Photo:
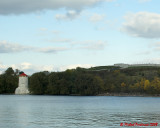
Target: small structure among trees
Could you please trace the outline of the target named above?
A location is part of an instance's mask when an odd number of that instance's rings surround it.
[[[20,72],[22,73],[19,75],[19,85],[17,89],[16,87],[15,94],[29,94],[28,87],[28,77],[24,72]]]

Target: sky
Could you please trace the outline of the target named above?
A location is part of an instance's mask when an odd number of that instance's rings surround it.
[[[153,63],[160,64],[160,8],[159,10],[160,0],[1,0],[0,3],[0,73],[2,73],[9,67],[23,71],[28,74],[30,74],[41,71],[63,71],[78,67],[90,68],[88,67],[112,65],[117,63],[138,64]]]

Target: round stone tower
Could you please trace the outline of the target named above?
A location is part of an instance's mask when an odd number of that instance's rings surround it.
[[[28,76],[24,73],[23,73],[19,75],[19,83],[18,87],[15,91],[15,94],[29,94],[28,87]]]

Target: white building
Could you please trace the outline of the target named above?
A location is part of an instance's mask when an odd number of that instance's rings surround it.
[[[160,64],[130,64],[118,63],[119,64],[115,64],[113,65],[121,68],[137,67],[144,67],[142,66],[147,67],[160,67]]]
[[[16,87],[15,94],[29,94],[28,85],[28,76],[24,73],[23,73],[19,75],[19,84],[17,89]]]
[[[129,64],[119,63],[118,64],[114,64],[114,66],[124,68],[128,68],[130,65]]]

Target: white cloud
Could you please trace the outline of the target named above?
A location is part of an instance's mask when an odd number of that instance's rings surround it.
[[[87,41],[82,44],[84,45],[79,48],[90,50],[103,50],[107,44],[107,43],[108,42],[104,41],[98,40],[100,41]]]
[[[64,71],[68,69],[76,69],[78,67],[85,68],[89,68],[95,66],[92,64],[75,64],[71,65],[68,65],[57,68],[58,71]]]
[[[152,45],[156,46],[160,46],[160,42],[157,42]]]
[[[60,39],[56,39],[46,40],[49,42],[55,43],[59,43],[64,42],[64,43],[68,42],[72,42],[72,40],[71,39],[63,38],[65,39],[61,38],[58,38]]]
[[[0,74],[4,73],[4,72],[8,67],[8,66],[1,63],[0,64]]]
[[[32,65],[31,63],[25,62],[21,64],[21,68],[24,70],[30,69]]]
[[[160,42],[155,42],[157,43],[152,43],[151,45],[152,49],[153,47],[155,51],[160,51]]]
[[[40,28],[40,31],[48,31],[48,29],[46,28]]]
[[[57,36],[58,35],[64,32],[57,30],[50,30],[47,28],[43,27],[38,29],[38,34],[36,35],[41,36],[47,36],[48,34],[52,34],[53,36],[53,34]]]
[[[6,41],[0,41],[0,53],[18,53],[28,51],[34,52],[47,53],[51,53],[56,54],[56,53],[65,51],[74,49],[78,49],[95,50],[103,50],[107,44],[107,42],[105,41],[100,40],[96,41],[92,40],[82,41],[77,42],[70,39],[67,39],[63,38],[65,39],[60,39],[46,40],[46,41],[54,43],[69,43],[69,46],[67,47],[62,46],[64,47],[31,47],[27,46],[14,43],[9,43]]]
[[[107,41],[99,40],[95,41],[97,40],[88,40],[84,41],[72,41],[71,44],[74,48],[79,49],[92,50],[97,51],[102,50],[106,47],[107,43]]]
[[[113,0],[1,0],[0,3],[0,13],[1,15],[16,14],[22,14],[34,12],[38,12],[44,10],[54,10],[62,8],[65,8],[71,10],[81,10],[85,8],[86,7],[90,7],[95,5],[101,2],[110,2]]]
[[[63,32],[60,32],[62,31],[57,30],[53,30],[52,33],[57,35]]]
[[[137,53],[137,55],[147,55],[151,54],[151,51],[145,51]]]
[[[12,43],[5,41],[0,41],[0,53],[12,53],[21,52],[29,50],[33,49],[32,48],[27,46],[19,45],[21,44]]]
[[[48,47],[46,48],[41,48],[37,49],[38,52],[47,53],[58,53],[56,52],[64,51],[68,50],[68,48],[62,47]]]
[[[46,66],[42,65],[34,65],[28,62],[24,62],[20,64],[18,64],[6,65],[5,67],[7,68],[3,69],[4,71],[8,68],[6,67],[12,67],[15,71],[15,69],[19,69],[19,70],[24,72],[29,75],[31,75],[33,73],[43,71],[55,71],[54,66],[52,65],[44,65]]]
[[[76,18],[80,15],[80,12],[73,10],[69,10],[69,12],[68,10],[66,14],[58,14],[54,17],[58,20],[72,20]]]
[[[139,62],[137,63],[142,64],[160,64],[160,58],[150,58],[148,59],[142,60]]]
[[[152,0],[137,0],[141,3],[150,2]]]
[[[104,19],[105,15],[103,14],[99,14],[95,13],[90,17],[89,21],[90,19],[90,21],[95,23],[96,22],[102,21]]]
[[[0,53],[15,53],[27,51],[37,52],[48,53],[56,53],[62,51],[68,50],[70,48],[62,47],[42,47],[44,48],[36,47],[31,47],[22,45],[15,43],[9,43],[6,41],[0,41]],[[60,41],[58,42],[64,41],[69,41],[69,39],[67,40],[67,39],[65,40],[54,40],[56,41]]]
[[[3,73],[7,70],[7,68],[11,67],[14,69],[12,70],[19,69],[19,70],[24,72],[28,75],[30,75],[36,72],[44,71],[55,72],[60,71],[64,71],[68,69],[74,69],[78,67],[87,68],[93,67],[95,65],[91,64],[78,64],[68,65],[62,66],[46,65],[35,65],[31,63],[27,62],[22,62],[24,63],[16,64],[9,65],[5,65],[1,63],[0,64],[0,74]]]
[[[154,58],[149,60],[150,62],[151,63],[160,64],[160,58]]]
[[[12,67],[14,69],[18,69],[22,71],[28,70],[32,68],[32,64],[27,62],[24,62],[20,64],[16,64],[8,65],[8,67]]]
[[[127,33],[132,36],[138,37],[151,38],[160,38],[160,14],[145,12],[139,12],[134,14],[135,13],[128,14],[125,16],[125,20],[126,20],[124,24],[123,25],[122,31],[123,31]]]

